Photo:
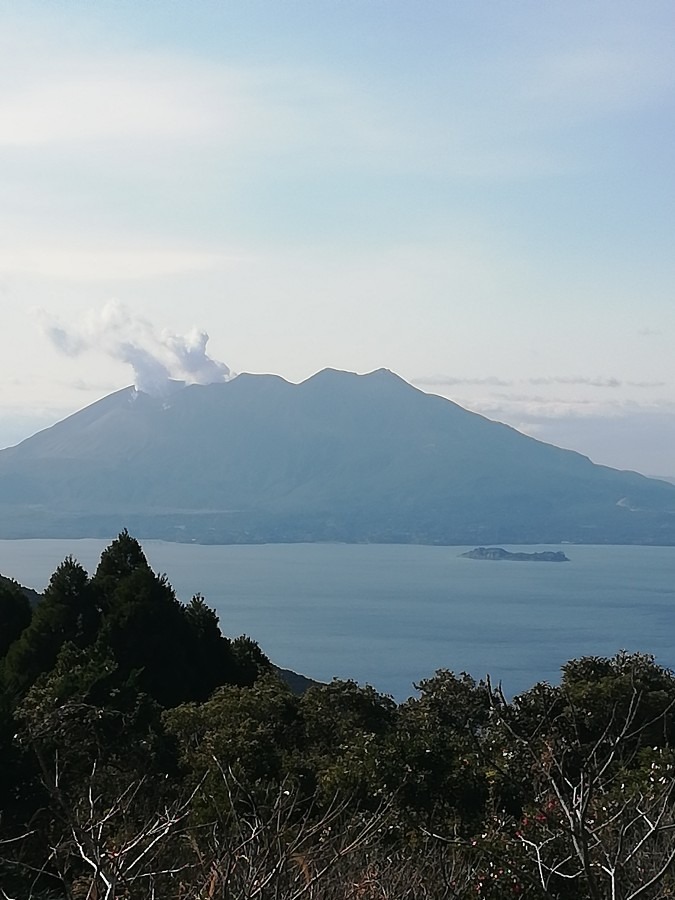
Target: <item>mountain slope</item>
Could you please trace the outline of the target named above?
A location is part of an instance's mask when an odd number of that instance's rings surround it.
[[[326,369],[297,386],[270,375],[242,375],[227,383],[177,388],[169,398],[157,399],[130,389],[119,391],[14,447],[0,452],[0,536],[107,535],[126,525],[140,536],[215,542],[281,540],[413,541],[459,543],[564,541],[675,544],[675,485],[595,465],[579,454],[549,446],[468,411],[443,398],[422,393],[385,369],[363,376]]]

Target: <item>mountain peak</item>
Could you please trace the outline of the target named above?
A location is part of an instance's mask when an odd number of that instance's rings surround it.
[[[323,386],[332,386],[349,385],[357,389],[361,388],[387,385],[402,386],[413,390],[417,390],[402,378],[387,368],[381,368],[361,374],[346,370],[342,370],[328,367],[307,378],[301,385]]]
[[[243,374],[226,383],[177,387],[169,399],[155,398],[127,387],[13,448],[0,452],[0,536],[106,536],[127,526],[141,537],[204,541],[213,543],[324,540],[471,544],[480,546],[522,543],[675,543],[675,486],[598,466],[578,454],[549,446],[469,411],[441,397],[424,393],[384,367],[363,375],[328,367],[298,385],[273,375]]]

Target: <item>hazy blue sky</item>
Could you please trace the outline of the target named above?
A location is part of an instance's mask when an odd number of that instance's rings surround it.
[[[599,462],[660,474],[675,474],[675,4],[668,2],[380,0],[281,0],[34,2],[0,4],[0,298],[4,343],[0,364],[0,445],[9,444],[133,380],[131,362],[149,378],[164,371],[203,379],[226,371],[205,359],[203,330],[211,336],[205,352],[236,371],[274,372],[296,382],[327,366],[363,372],[386,366],[417,385],[546,440],[580,450]]]

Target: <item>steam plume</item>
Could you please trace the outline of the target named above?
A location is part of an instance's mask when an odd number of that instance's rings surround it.
[[[68,356],[77,357],[88,351],[97,351],[130,365],[133,370],[135,387],[139,390],[151,394],[163,394],[171,379],[192,383],[205,384],[230,380],[234,376],[227,365],[210,357],[205,350],[210,336],[206,332],[195,328],[184,334],[174,334],[167,331],[157,331],[149,321],[133,313],[119,301],[110,301],[100,311],[90,313],[79,327],[66,327],[45,312],[41,312],[42,326],[46,335],[57,349]]]

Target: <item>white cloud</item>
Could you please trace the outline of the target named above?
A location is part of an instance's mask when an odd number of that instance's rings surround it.
[[[484,386],[505,387],[512,386],[518,382],[535,386],[549,386],[562,385],[585,386],[596,388],[610,388],[615,389],[624,386],[644,389],[664,387],[666,382],[658,380],[625,381],[613,376],[606,377],[600,376],[540,376],[517,380],[511,379],[505,379],[495,376],[455,376],[440,374],[432,375],[413,378],[413,383],[420,385],[436,386]]]
[[[532,434],[538,429],[551,434],[557,423],[570,421],[581,422],[588,420],[610,422],[643,416],[651,420],[658,416],[675,418],[675,402],[672,398],[668,382],[660,380],[621,380],[613,377],[555,376],[547,377],[529,376],[501,380],[510,382],[503,387],[490,382],[487,378],[454,378],[454,384],[438,385],[438,392],[467,408]],[[526,390],[528,386],[538,387],[538,393]]]
[[[457,386],[462,385],[485,386],[494,386],[505,387],[513,384],[512,381],[499,378],[495,376],[473,377],[460,377],[438,374],[439,375],[423,376],[412,379],[415,385],[430,386]]]
[[[533,385],[584,385],[601,388],[617,388],[621,386],[621,381],[615,377],[594,377],[572,376],[554,376],[552,377],[533,377],[528,379],[528,382]]]
[[[350,165],[369,157],[385,164],[395,140],[404,144],[397,132],[398,121],[384,114],[374,98],[346,76],[339,78],[309,65],[234,65],[205,61],[186,55],[160,53],[101,55],[81,51],[62,59],[56,51],[47,61],[35,58],[32,66],[12,66],[18,54],[17,50],[0,64],[0,83],[6,86],[0,90],[0,147],[60,150],[80,157],[91,155],[93,146],[99,159],[119,161],[120,146],[132,143],[140,155],[141,148],[154,148],[157,163],[169,152],[204,152],[209,146],[238,159],[292,159],[296,153]]]
[[[143,77],[131,79],[127,76],[102,78],[91,72],[92,81],[66,81],[42,84],[17,91],[0,98],[0,146],[23,146],[65,142],[75,144],[90,141],[120,142],[128,138],[180,139],[207,132],[209,123],[206,111],[189,102],[184,86],[178,91],[176,84],[147,83]]]
[[[595,416],[614,417],[622,414],[623,406],[621,402],[613,403],[589,398],[550,396],[512,393],[507,395],[500,395],[472,400],[470,406],[472,410],[511,424],[544,420],[553,420],[562,418]]]
[[[20,239],[10,237],[5,242],[4,251],[0,258],[0,274],[19,274],[77,282],[89,282],[137,279],[175,275],[183,273],[228,268],[242,260],[237,255],[167,246],[161,248],[139,245],[118,247],[102,246],[84,240],[65,244],[58,244],[48,238]]]

